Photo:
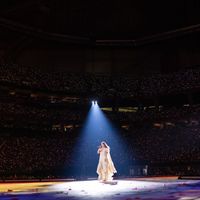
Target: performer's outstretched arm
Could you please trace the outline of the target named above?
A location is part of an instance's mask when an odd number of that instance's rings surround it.
[[[101,154],[100,153],[102,149],[100,148],[98,148],[97,154]]]

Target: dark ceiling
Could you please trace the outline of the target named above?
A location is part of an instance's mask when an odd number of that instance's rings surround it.
[[[185,27],[200,23],[200,1],[198,0],[152,0],[151,1],[145,0],[93,0],[91,1],[83,0],[7,0],[5,1],[0,1],[0,18],[29,27],[35,28],[46,32],[64,34],[76,36],[87,37],[97,39],[136,39]]]

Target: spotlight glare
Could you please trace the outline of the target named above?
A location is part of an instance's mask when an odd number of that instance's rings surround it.
[[[93,106],[98,104],[96,100],[92,100],[92,104]]]

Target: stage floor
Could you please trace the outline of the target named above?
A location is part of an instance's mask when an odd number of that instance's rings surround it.
[[[84,181],[76,181],[54,182],[39,182],[17,183],[0,183],[0,200],[55,200],[89,200],[93,199],[98,200],[102,199],[107,200],[115,199],[120,200],[127,200],[142,199],[155,200],[159,199],[166,200],[200,200],[200,180],[179,180],[175,177],[167,177],[163,178],[140,178],[136,179],[113,180],[115,181],[107,184],[101,183],[96,180]]]

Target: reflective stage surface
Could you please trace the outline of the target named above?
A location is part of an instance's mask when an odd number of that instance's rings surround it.
[[[111,200],[117,199],[117,200],[150,199],[154,200],[159,199],[168,200],[166,199],[187,200],[192,200],[190,199],[200,200],[200,180],[177,180],[176,177],[167,177],[163,178],[152,178],[115,180],[115,181],[108,183],[101,183],[96,180],[84,181],[49,182],[10,183],[0,183],[0,200],[40,200],[38,199],[47,200],[65,200],[81,200],[100,199]]]

